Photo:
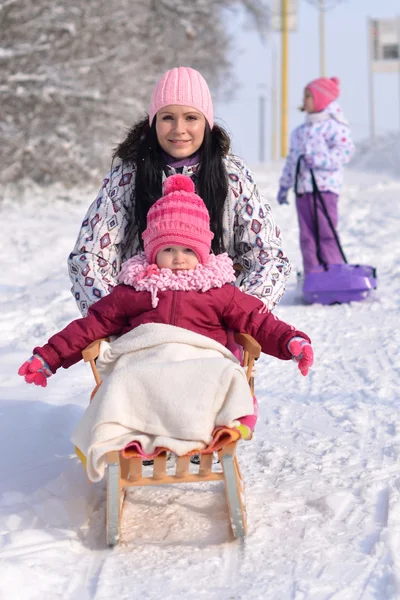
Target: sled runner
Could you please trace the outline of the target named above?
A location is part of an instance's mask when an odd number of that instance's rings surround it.
[[[155,453],[151,476],[143,476],[143,457],[135,447],[135,444],[129,445],[122,451],[112,451],[107,453],[106,481],[107,485],[106,529],[107,544],[111,546],[118,544],[120,537],[120,524],[126,490],[131,487],[172,484],[179,484],[189,482],[224,481],[231,527],[234,537],[244,537],[247,532],[247,521],[244,492],[244,484],[236,453],[236,447],[239,439],[251,439],[252,433],[245,425],[235,428],[219,427],[214,430],[212,442],[203,450],[196,450],[184,456],[176,456],[175,474],[167,474],[167,448],[160,449],[160,452]],[[249,334],[235,333],[235,342],[244,348],[243,365],[252,395],[254,395],[254,361],[260,356],[261,347]],[[88,346],[82,353],[84,361],[90,362],[96,385],[91,395],[91,400],[100,386],[101,382],[95,361],[99,354],[101,340],[97,340]],[[213,452],[218,452],[222,471],[213,471]],[[197,467],[198,472],[193,472],[196,467],[190,465],[191,454],[200,454],[200,463]]]
[[[314,172],[310,168],[313,190],[313,207],[316,250],[319,266],[315,268],[304,276],[303,287],[303,296],[305,301],[310,304],[317,303],[324,305],[329,305],[337,303],[345,303],[365,300],[377,286],[377,279],[376,268],[368,265],[354,264],[349,265],[328,211],[323,197],[317,185]],[[329,264],[322,258],[319,228],[318,215],[319,208],[323,213],[331,230],[343,262],[336,264]],[[297,189],[297,182],[302,155],[297,164],[295,189]]]

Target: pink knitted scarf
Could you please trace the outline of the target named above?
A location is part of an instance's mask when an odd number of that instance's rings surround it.
[[[157,296],[158,291],[172,290],[177,291],[195,291],[204,292],[213,288],[219,288],[228,283],[232,283],[236,280],[233,264],[227,253],[216,255],[211,254],[205,264],[198,264],[193,270],[182,270],[174,272],[167,268],[158,269],[157,265],[148,263],[143,252],[123,263],[118,278],[119,283],[123,283],[131,286],[138,291],[149,291],[151,295],[152,307],[157,307],[159,300]]]

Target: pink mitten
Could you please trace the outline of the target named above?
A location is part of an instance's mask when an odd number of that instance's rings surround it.
[[[299,337],[293,337],[288,343],[288,347],[289,351],[292,355],[293,360],[298,363],[298,367],[302,375],[305,376],[308,374],[309,368],[313,365],[314,359],[314,355],[313,350],[311,346],[308,341],[303,338]]]
[[[52,374],[48,364],[39,355],[35,354],[28,360],[24,362],[19,369],[18,372],[19,375],[24,377],[26,382],[30,384],[32,383],[38,386],[47,387],[47,380]]]

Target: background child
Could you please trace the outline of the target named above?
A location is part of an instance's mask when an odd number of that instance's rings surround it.
[[[313,170],[318,188],[322,195],[328,214],[335,229],[338,222],[338,197],[342,187],[343,173],[343,166],[348,163],[354,152],[354,148],[349,127],[340,107],[336,100],[339,95],[339,80],[335,77],[315,79],[305,87],[302,111],[306,112],[306,121],[292,132],[289,151],[279,183],[280,187],[277,200],[281,204],[287,204],[288,190],[294,186],[296,197],[296,204],[300,233],[300,244],[303,260],[304,275],[320,264],[317,253],[315,230],[313,187],[310,169]],[[318,221],[320,244],[320,258],[327,264],[336,264],[344,262],[331,228],[318,200]]]

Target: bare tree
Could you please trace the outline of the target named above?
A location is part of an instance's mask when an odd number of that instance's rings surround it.
[[[28,177],[39,183],[61,181],[69,185],[92,180],[108,166],[112,149],[135,119],[145,114],[151,88],[162,72],[176,65],[185,64],[200,70],[214,89],[221,88],[229,78],[231,65],[229,61],[230,41],[224,27],[222,10],[244,6],[256,25],[263,28],[268,9],[262,0],[123,0],[0,0],[0,66],[1,72],[0,95],[0,130],[4,141],[0,149],[0,158],[2,162],[1,182],[14,181]]]

